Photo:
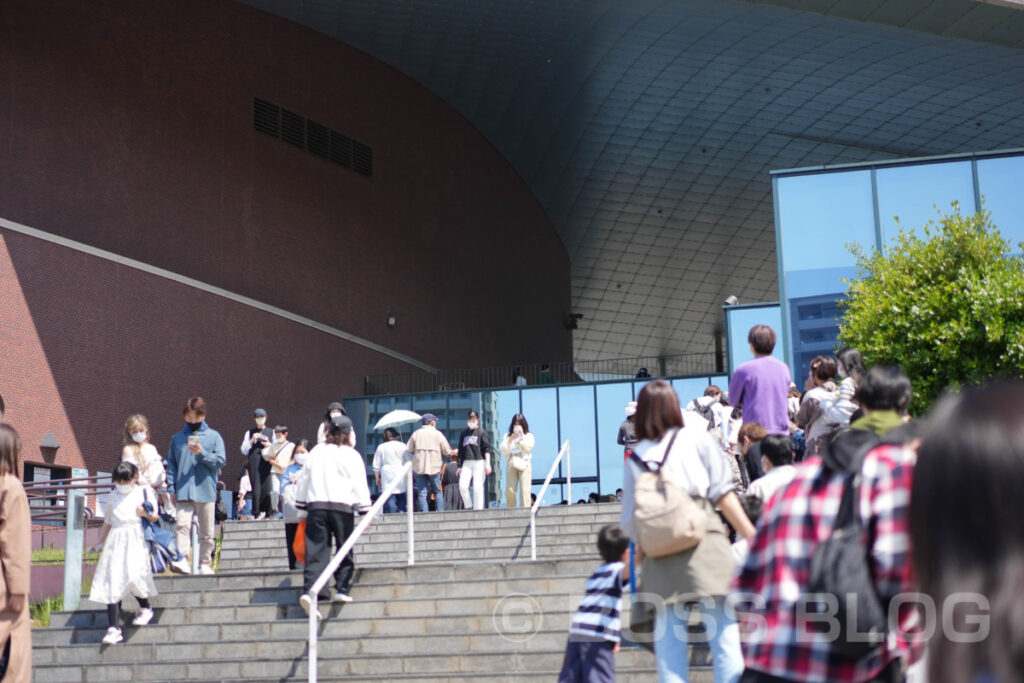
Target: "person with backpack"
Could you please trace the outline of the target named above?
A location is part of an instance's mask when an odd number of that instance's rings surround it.
[[[792,480],[768,501],[733,587],[745,598],[737,607],[744,629],[745,683],[780,683],[812,680],[893,683],[901,681],[906,666],[921,657],[921,646],[916,631],[921,623],[914,604],[896,602],[897,609],[889,610],[895,597],[917,591],[910,559],[909,500],[916,453],[902,442],[908,439],[903,415],[911,396],[911,381],[894,367],[878,366],[867,373],[855,396],[867,414],[825,447],[823,455],[810,457],[795,470]],[[848,631],[852,623],[861,637]]]
[[[722,398],[722,390],[714,385],[709,385],[705,390],[702,396],[692,399],[686,406],[685,411],[694,412],[708,423],[707,430],[712,431],[716,429],[721,430],[723,420],[728,420],[727,412],[720,402]]]
[[[660,681],[687,681],[689,660],[687,630],[690,611],[697,605],[709,635],[716,682],[736,683],[743,668],[738,627],[725,603],[735,562],[725,525],[715,509],[716,505],[741,537],[751,538],[755,531],[733,489],[733,480],[722,449],[702,425],[686,427],[677,395],[670,384],[660,380],[647,384],[638,395],[636,421],[638,444],[624,471],[623,498],[620,523],[625,533],[634,541],[641,564],[641,593],[653,594],[662,600],[654,615],[654,649]]]

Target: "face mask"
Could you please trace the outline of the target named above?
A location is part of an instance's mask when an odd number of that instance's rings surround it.
[[[280,444],[285,442],[287,437],[283,436],[275,436],[274,441],[276,443]]]
[[[142,443],[146,441],[147,435],[147,431],[137,431],[131,433],[131,437],[135,443]]]
[[[266,418],[262,417],[256,417],[255,420],[256,425],[261,428],[264,427],[264,426],[266,422]]]
[[[469,421],[468,423],[467,421],[467,426],[470,430],[474,430],[478,428],[478,422],[473,421]]]
[[[124,484],[117,484],[116,489],[118,493],[124,495],[130,493],[134,486],[132,483],[128,483]]]
[[[194,432],[199,430],[203,423],[202,421],[193,423],[191,422],[186,422],[186,424],[190,430]]]
[[[305,466],[308,456],[308,452],[299,452],[294,455],[295,462],[301,466]]]
[[[332,419],[338,417],[339,417],[343,414],[339,411],[333,411],[329,414]]]

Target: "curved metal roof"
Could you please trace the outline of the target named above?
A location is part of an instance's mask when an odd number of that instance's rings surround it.
[[[1024,12],[965,0],[585,0],[241,0],[246,4],[320,31],[384,61],[436,93],[477,127],[527,182],[559,232],[571,257],[574,309],[584,315],[574,338],[576,360],[707,350],[722,319],[721,302],[732,293],[745,303],[778,299],[770,170],[774,169],[1024,146]]]

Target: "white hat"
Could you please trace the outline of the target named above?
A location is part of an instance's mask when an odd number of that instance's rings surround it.
[[[635,415],[637,408],[637,403],[634,401],[628,403],[625,408],[625,415],[628,417]]]

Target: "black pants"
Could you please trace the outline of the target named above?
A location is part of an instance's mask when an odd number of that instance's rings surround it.
[[[120,619],[121,601],[114,603],[109,603],[107,606],[108,621],[109,625],[120,628]],[[150,604],[148,598],[136,598],[140,608],[150,608]]]
[[[876,676],[866,683],[902,683],[905,679],[901,662],[898,660],[893,660]],[[773,676],[754,670],[746,669],[740,678],[739,683],[798,683],[789,679],[780,678]]]
[[[248,457],[250,483],[252,488],[253,507],[252,512],[254,518],[259,516],[261,512],[270,517],[277,511],[271,512],[271,505],[269,477],[271,473],[271,465],[261,456],[262,450],[257,451],[254,447]]]
[[[285,532],[288,558],[289,562],[289,569],[293,570],[296,569],[297,561],[294,551],[294,542],[298,526],[298,523],[285,523]]]
[[[308,592],[322,572],[330,562],[333,556],[352,532],[354,528],[354,516],[352,512],[344,512],[332,510],[315,509],[308,511],[306,522],[306,561],[304,569],[303,593]],[[337,592],[348,594],[354,572],[354,552],[349,552],[334,573]],[[326,584],[318,595],[321,600],[330,599]],[[331,543],[331,537],[335,539],[334,552]]]

